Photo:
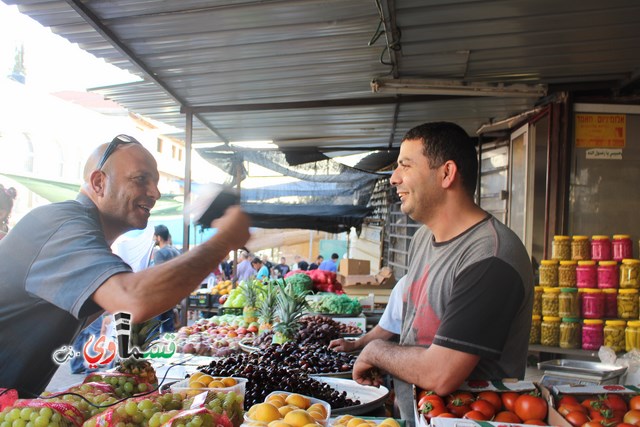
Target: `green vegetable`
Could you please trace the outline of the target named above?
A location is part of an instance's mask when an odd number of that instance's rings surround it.
[[[351,298],[345,294],[339,295],[331,293],[321,294],[322,298],[318,300],[310,302],[310,306],[313,311],[318,313],[337,314],[347,314],[357,316],[362,312],[362,307],[359,301],[355,298]]]
[[[300,295],[311,290],[313,286],[313,281],[308,275],[301,273],[297,273],[285,278],[284,280],[288,285],[292,286],[296,294]],[[283,286],[283,279],[271,280],[271,285],[276,285],[276,283]]]

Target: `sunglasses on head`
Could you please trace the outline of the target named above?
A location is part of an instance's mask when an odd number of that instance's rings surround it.
[[[96,170],[101,170],[107,160],[120,145],[124,145],[133,143],[141,145],[139,141],[132,137],[124,134],[120,134],[115,137],[109,144],[97,165]]]

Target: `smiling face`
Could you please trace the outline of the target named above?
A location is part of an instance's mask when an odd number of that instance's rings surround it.
[[[155,159],[148,151],[138,144],[132,144],[119,147],[107,161],[103,169],[103,178],[102,194],[98,205],[102,218],[106,233],[114,233],[118,235],[133,229],[144,229],[147,225],[151,210],[160,196],[158,188],[159,175]]]
[[[391,177],[390,183],[394,186],[401,200],[401,211],[416,221],[426,224],[443,200],[443,192],[439,178],[439,168],[432,169],[427,158],[424,153],[422,139],[410,139],[402,142],[398,159],[398,165]]]

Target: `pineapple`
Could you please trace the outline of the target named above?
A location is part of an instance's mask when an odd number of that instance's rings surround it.
[[[308,304],[305,297],[308,292],[300,293],[296,293],[294,287],[286,283],[279,285],[279,290],[277,295],[276,314],[279,321],[273,328],[275,332],[272,341],[275,344],[282,344],[293,340],[297,331],[301,326],[299,320],[308,308]]]
[[[122,373],[134,375],[142,382],[148,383],[156,386],[158,382],[155,371],[150,362],[140,358],[144,352],[148,350],[151,344],[159,335],[159,328],[161,322],[155,319],[151,319],[146,322],[131,325],[129,348],[134,349],[138,349],[139,351],[134,350],[132,355],[126,359],[120,359],[116,365],[116,371]]]
[[[258,312],[260,324],[259,331],[262,333],[272,329],[272,325],[274,321],[277,299],[277,295],[278,289],[276,283],[267,286],[263,294],[263,298],[258,307]]]
[[[259,298],[262,290],[259,286],[262,286],[254,281],[244,281],[239,286],[241,292],[245,299],[245,305],[243,309],[243,315],[244,321],[248,323],[255,322],[258,320],[257,315],[257,307]]]

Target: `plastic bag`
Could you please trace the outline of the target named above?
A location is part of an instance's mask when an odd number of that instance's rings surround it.
[[[601,346],[598,352],[598,355],[601,362],[604,363],[627,368],[624,374],[620,377],[618,382],[619,384],[634,385],[640,385],[640,351],[635,348],[619,357],[616,354],[609,346]]]

